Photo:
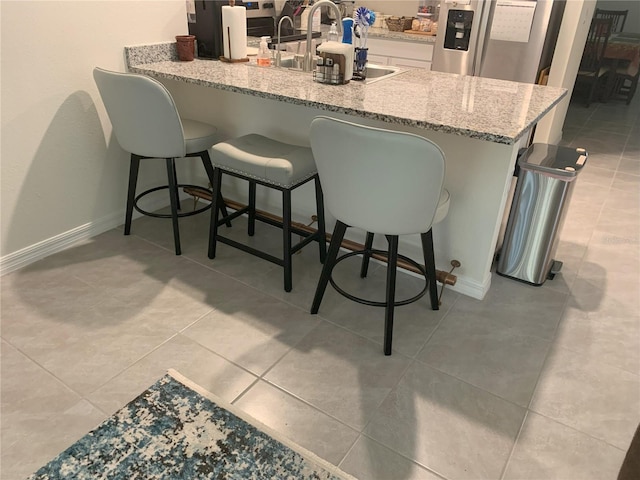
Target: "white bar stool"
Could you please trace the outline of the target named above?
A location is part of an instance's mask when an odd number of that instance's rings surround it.
[[[177,213],[181,209],[178,193],[178,187],[189,187],[207,191],[204,187],[178,183],[175,164],[176,158],[193,157],[200,157],[210,182],[213,182],[213,167],[207,150],[216,142],[216,126],[180,117],[173,99],[166,87],[156,80],[143,75],[110,71],[96,67],[93,71],[94,78],[113,128],[114,134],[122,148],[130,153],[130,170],[124,230],[125,235],[130,235],[133,209],[147,216],[172,219],[175,250],[176,255],[180,255],[181,251],[178,218],[198,214],[210,208],[209,204],[189,212]],[[140,162],[143,159],[165,159],[169,184],[149,189],[136,196],[136,188]],[[168,189],[171,209],[171,214],[161,214],[147,211],[138,206],[139,200],[144,196],[162,189]]]
[[[314,159],[310,148],[287,144],[256,134],[250,134],[216,144],[212,149],[214,169],[212,188],[219,193],[221,189],[223,173],[248,181],[249,189],[249,201],[247,206],[229,215],[223,213],[224,217],[220,219],[221,201],[214,196],[211,218],[208,255],[210,259],[215,258],[217,241],[224,243],[284,267],[284,288],[288,293],[292,288],[292,255],[312,241],[317,241],[319,245],[320,262],[324,262],[326,254],[326,241],[323,197]],[[253,237],[255,230],[255,221],[259,220],[283,229],[283,257],[279,258],[218,234],[218,225],[229,220],[248,213],[248,235]],[[318,228],[314,234],[291,225],[291,194],[293,190],[311,180],[315,181],[317,218]],[[282,224],[256,211],[256,184],[283,192],[283,211]],[[305,237],[298,244],[292,245],[291,233]]]
[[[322,116],[312,120],[310,137],[312,149],[325,195],[328,211],[337,219],[328,253],[317,287],[311,310],[312,314],[317,314],[328,282],[343,296],[357,302],[385,308],[384,355],[391,355],[394,312],[394,307],[417,301],[429,290],[432,310],[439,310],[431,224],[443,219],[448,213],[450,199],[449,192],[443,188],[445,160],[442,150],[430,140],[413,134],[363,126],[340,120]],[[372,301],[351,295],[338,286],[331,277],[332,270],[337,263],[356,254],[362,254],[361,277],[366,277],[370,256],[375,253],[387,255],[386,301]],[[399,301],[395,299],[396,268],[398,258],[405,260],[421,272],[426,278],[425,288],[414,297]],[[425,265],[421,265],[408,257],[398,254],[398,236],[407,234],[420,234]],[[337,256],[347,227],[356,227],[368,232],[364,250]],[[387,252],[371,249],[375,233],[385,235],[389,245]]]

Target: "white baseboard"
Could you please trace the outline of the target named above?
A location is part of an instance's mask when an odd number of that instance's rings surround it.
[[[29,265],[39,260],[48,256],[64,250],[78,243],[116,227],[122,223],[122,213],[117,213],[103,218],[80,226],[17,251],[0,258],[0,276],[7,274]]]
[[[457,276],[456,284],[453,286],[447,286],[446,288],[461,294],[480,300],[482,300],[490,288],[491,282],[491,273],[485,283],[481,284],[462,275]]]
[[[124,223],[124,212],[117,212],[77,227],[4,256],[0,257],[0,276],[7,274],[29,265],[41,259],[64,250],[74,245],[117,227]],[[139,206],[145,210],[152,212],[166,207],[167,203],[163,200],[147,201],[141,199]],[[133,219],[139,218],[143,215],[134,210]],[[181,194],[181,200],[192,198],[187,195]]]

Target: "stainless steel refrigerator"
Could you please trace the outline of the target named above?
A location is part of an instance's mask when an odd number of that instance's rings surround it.
[[[433,53],[432,70],[529,83],[539,83],[542,71],[550,66],[565,6],[565,0],[443,0],[440,5],[439,22],[439,30]]]

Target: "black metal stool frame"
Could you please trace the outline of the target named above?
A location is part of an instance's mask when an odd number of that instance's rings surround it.
[[[278,265],[284,267],[284,288],[286,292],[292,291],[292,255],[301,249],[312,241],[318,241],[321,264],[325,262],[326,254],[326,239],[323,195],[318,175],[316,174],[290,187],[283,187],[234,172],[220,168],[216,166],[213,173],[213,190],[220,192],[223,173],[248,181],[249,185],[249,200],[248,205],[230,214],[223,212],[223,218],[219,217],[219,196],[214,197],[211,215],[208,256],[211,260],[215,258],[217,241],[221,242]],[[253,236],[255,232],[255,220],[283,229],[283,257],[279,258],[262,251],[223,236],[218,233],[218,227],[221,223],[229,221],[248,213],[248,235]],[[315,182],[317,219],[318,225],[316,232],[312,233],[299,229],[291,224],[291,192],[296,188],[312,180]],[[282,223],[256,212],[256,188],[257,184],[282,192],[283,212]],[[292,246],[291,233],[304,237],[298,244]]]
[[[348,257],[358,254],[363,254],[360,276],[366,278],[368,271],[368,265],[372,254],[383,252],[372,248],[374,233],[367,232],[364,251],[352,252],[338,257],[339,250],[346,231],[349,226],[337,220],[332,237],[328,252],[317,287],[311,310],[311,314],[317,314],[328,283],[332,285],[337,292],[349,299],[363,304],[372,306],[385,307],[385,320],[383,350],[385,355],[391,355],[394,314],[394,307],[409,304],[421,298],[429,290],[432,310],[439,310],[439,300],[437,295],[435,261],[433,249],[433,243],[432,230],[421,234],[422,247],[425,264],[424,268],[416,262],[398,253],[398,235],[386,235],[389,246],[387,253],[387,266],[386,297],[384,302],[376,302],[353,296],[337,286],[332,277],[332,271],[336,264]],[[422,291],[415,296],[405,300],[395,301],[395,293],[398,257],[418,267],[418,269],[425,277],[427,283]]]
[[[177,213],[181,209],[178,191],[178,187],[186,187],[203,188],[198,186],[178,183],[175,164],[175,158],[166,158],[166,164],[168,180],[168,185],[160,186],[144,191],[136,196],[136,189],[139,170],[140,160],[154,157],[147,157],[131,154],[128,190],[124,234],[130,236],[133,212],[134,208],[144,215],[159,218],[172,218],[174,241],[176,255],[181,255],[181,249],[178,220],[180,218],[201,213],[212,207],[213,202],[199,209],[189,212]],[[137,205],[139,200],[146,195],[162,189],[169,189],[171,214],[159,214],[143,210]],[[213,176],[214,170],[207,150],[195,153],[187,154],[184,157],[200,157],[210,182],[213,186]],[[224,215],[228,216],[224,200],[221,203]],[[218,189],[216,195],[211,198],[221,197]],[[226,220],[227,227],[231,227],[231,222]]]

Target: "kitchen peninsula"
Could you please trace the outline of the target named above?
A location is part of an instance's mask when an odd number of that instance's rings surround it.
[[[182,115],[219,125],[221,139],[254,132],[292,143],[308,145],[309,122],[317,115],[327,115],[367,125],[412,132],[430,139],[442,148],[446,157],[445,187],[451,192],[451,205],[448,217],[434,228],[435,255],[437,268],[449,270],[449,261],[456,258],[463,266],[456,271],[458,280],[454,290],[481,299],[490,288],[492,264],[509,192],[518,149],[525,145],[532,127],[566,95],[565,89],[420,70],[410,70],[375,83],[365,84],[353,81],[340,87],[313,82],[311,74],[276,68],[262,68],[244,63],[234,64],[197,59],[192,62],[178,62],[174,44],[164,43],[124,48],[129,71],[144,74],[160,79],[171,91]],[[307,223],[314,209],[313,192],[303,189],[294,202],[294,219]],[[401,253],[421,259],[420,241],[417,236],[401,239]],[[279,201],[268,197],[266,192],[259,192],[259,203],[264,209],[279,213]],[[228,195],[235,200],[245,201],[242,191]],[[327,218],[328,231],[333,228],[333,219]],[[348,157],[350,152],[337,152],[336,156]],[[361,242],[364,236],[351,238]],[[399,151],[398,167],[402,165]]]

